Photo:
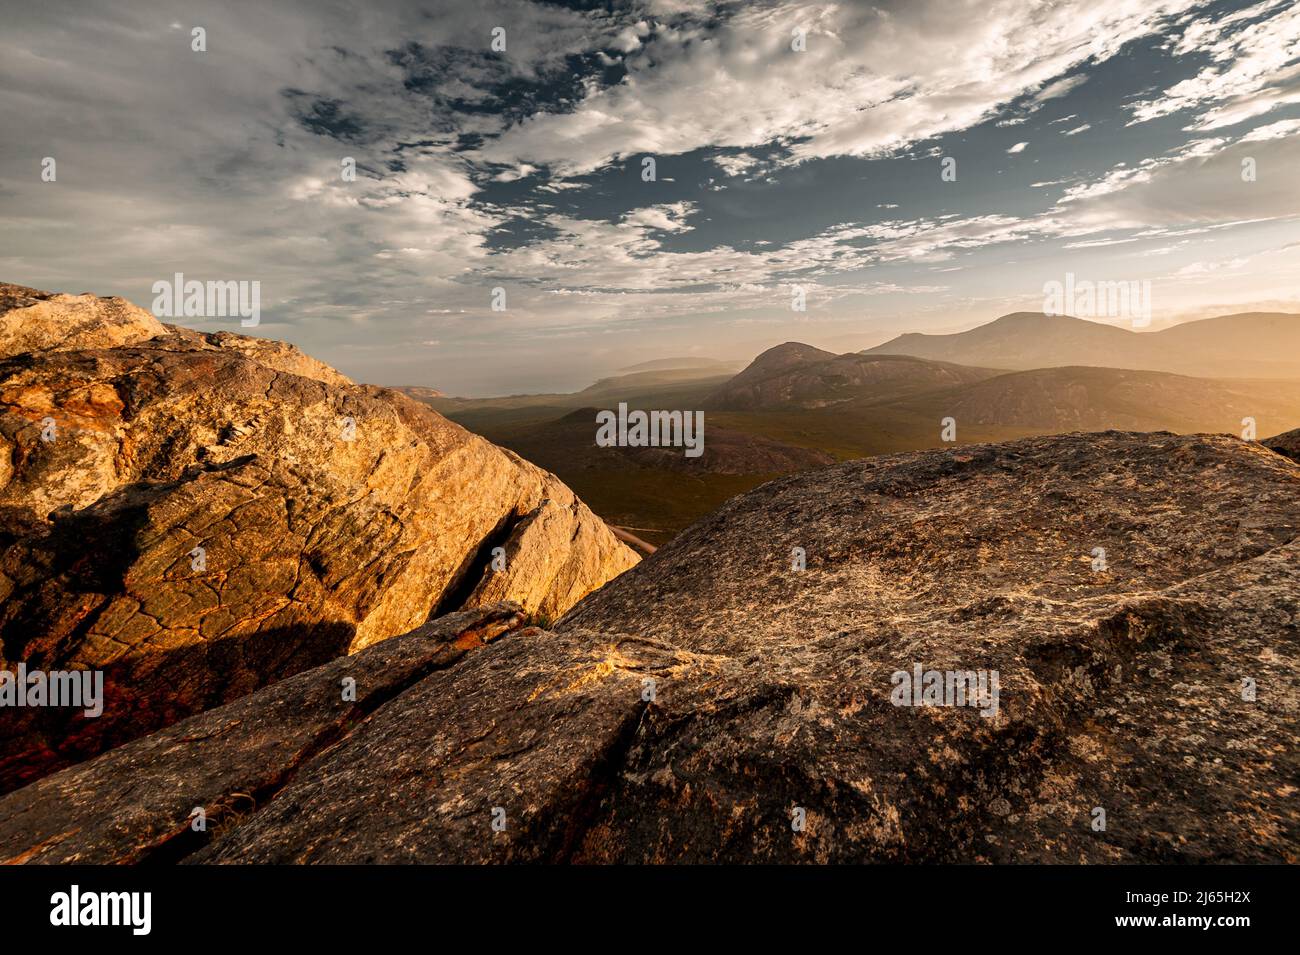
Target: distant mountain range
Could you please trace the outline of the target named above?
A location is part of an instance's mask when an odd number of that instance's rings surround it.
[[[1215,378],[1300,378],[1300,315],[1285,313],[1242,313],[1181,324],[1155,332],[1136,332],[1120,327],[1064,316],[1052,316],[1031,312],[1017,312],[965,332],[940,335],[909,333],[863,352],[869,355],[904,355],[973,366],[1020,370],[1064,366],[1092,366],[1159,371]]]
[[[700,357],[679,357],[647,361],[618,369],[620,374],[655,371],[670,371],[693,370],[721,374],[734,373],[744,366],[744,362],[736,360],[722,360]]]
[[[786,343],[766,351],[737,376],[715,389],[704,401],[705,410],[745,412],[820,412],[815,418],[825,422],[838,415],[848,431],[861,425],[854,420],[863,414],[898,422],[922,420],[927,434],[941,417],[952,416],[963,426],[978,425],[1030,433],[1117,429],[1240,432],[1243,417],[1255,417],[1266,434],[1300,422],[1300,382],[1271,379],[1209,379],[1165,372],[1111,367],[1063,366],[1009,372],[900,355],[852,353],[838,356],[801,343]]]
[[[587,405],[608,407],[620,400],[634,401],[650,397],[665,398],[681,394],[698,399],[698,394],[726,381],[742,366],[742,362],[721,362],[671,368],[643,368],[604,378],[577,392],[512,395],[487,398],[467,398],[447,396],[430,388],[399,386],[393,389],[426,403],[445,415],[467,414],[473,419],[484,413],[494,415],[499,412],[515,415],[550,410],[557,413]]]

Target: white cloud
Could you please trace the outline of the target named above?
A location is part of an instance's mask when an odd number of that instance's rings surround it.
[[[763,165],[762,160],[746,153],[742,152],[734,154],[719,154],[712,157],[712,161],[729,177],[740,176]]]
[[[684,220],[696,209],[693,203],[679,202],[634,210],[623,217],[622,221],[631,226],[667,232],[684,232],[692,229]]]
[[[1286,0],[1266,0],[1234,13],[1190,21],[1173,52],[1209,58],[1210,63],[1193,76],[1163,90],[1160,96],[1132,104],[1133,124],[1186,110],[1200,111],[1190,122],[1190,129],[1209,130],[1229,127],[1287,104],[1300,103],[1300,7]]]
[[[1085,61],[1109,58],[1126,42],[1157,30],[1169,14],[1191,6],[1191,0],[1100,0],[1034,6],[1015,0],[919,0],[888,9],[852,4],[816,4],[773,0],[737,7],[735,15],[709,27],[688,18],[660,27],[644,46],[626,58],[628,82],[591,93],[573,112],[537,114],[483,147],[481,156],[495,161],[544,163],[571,175],[599,169],[619,157],[680,154],[704,146],[748,148],[780,141],[790,143],[791,161],[841,155],[874,156],[991,118],[1000,106],[1028,93],[1042,100],[1064,94],[1083,80],[1080,76],[1063,77]],[[791,23],[807,29],[806,53],[790,49]]]
[[[1199,261],[1191,263],[1178,269],[1175,274],[1182,276],[1196,275],[1225,270],[1233,270],[1238,269],[1248,264],[1249,258],[1237,257],[1229,260],[1211,261]]]
[[[1046,85],[1043,89],[1034,95],[1033,101],[1039,103],[1063,97],[1071,91],[1086,82],[1087,78],[1086,74],[1078,74],[1066,77]]]
[[[1202,226],[1300,216],[1300,182],[1291,171],[1300,165],[1300,120],[1288,120],[1257,128],[1235,140],[1216,138],[1195,140],[1165,155],[1145,160],[1134,167],[1118,167],[1095,180],[1069,187],[1060,202],[1060,209],[1074,221],[1089,227],[1174,228],[1191,225]],[[1243,160],[1253,159],[1257,176],[1253,181],[1243,177]]]

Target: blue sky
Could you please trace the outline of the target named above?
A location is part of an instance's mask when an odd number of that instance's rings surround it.
[[[262,335],[287,339],[362,381],[430,386],[466,396],[573,389],[633,362],[682,354],[744,359],[791,338],[839,351],[868,347],[903,331],[951,331],[1042,304],[1044,283],[1064,278],[1151,281],[1153,326],[1251,309],[1300,311],[1300,8],[1291,3],[1090,2],[686,3],[673,0],[567,4],[490,1],[458,3],[39,4],[8,11],[0,48],[0,279],[44,288],[123,295],[148,307],[153,283],[181,270],[188,278],[261,281]],[[237,319],[187,320],[206,330],[239,330]],[[40,180],[42,158],[57,159],[57,181]],[[790,310],[793,285],[806,291],[807,311]],[[956,159],[956,181],[940,179],[943,158]],[[340,176],[345,157],[357,160],[356,181]],[[505,289],[506,310],[491,310],[494,288]],[[194,28],[205,30],[206,51],[191,49]],[[642,179],[644,158],[654,157],[656,180]]]

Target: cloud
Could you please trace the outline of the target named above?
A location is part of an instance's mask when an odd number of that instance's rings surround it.
[[[1185,25],[1181,38],[1173,47],[1175,54],[1205,57],[1211,62],[1192,77],[1164,89],[1158,97],[1141,100],[1131,105],[1132,125],[1187,110],[1199,113],[1189,121],[1188,129],[1213,130],[1231,126],[1289,104],[1300,103],[1300,7],[1286,0],[1266,0],[1230,14],[1193,19]]]
[[[1064,244],[1063,248],[1067,249],[1096,248],[1129,243],[1139,241],[1137,237],[1125,237],[1123,238],[1111,238],[1105,239],[1083,240]]]
[[[626,214],[622,220],[625,224],[666,232],[685,232],[692,228],[684,221],[694,210],[694,204],[686,202],[675,203],[642,208]]]
[[[1014,0],[915,0],[878,7],[852,4],[806,4],[775,0],[728,8],[733,14],[719,21],[683,17],[659,27],[645,45],[626,58],[627,82],[590,93],[574,110],[532,115],[483,147],[481,155],[490,161],[543,163],[563,175],[580,175],[637,154],[673,155],[703,147],[750,148],[777,142],[790,143],[789,162],[836,156],[876,156],[903,149],[913,143],[992,118],[999,107],[1025,94],[1041,102],[1066,94],[1085,78],[1064,75],[1084,63],[1108,58],[1129,41],[1156,31],[1170,14],[1191,6],[1191,2],[1126,0],[1030,5]],[[806,51],[791,50],[791,32],[796,26],[806,30]]]
[[[1076,74],[1076,75],[1063,78],[1048,84],[1032,97],[1034,103],[1040,103],[1063,97],[1076,88],[1086,82],[1087,78],[1086,74]]]
[[[736,177],[764,166],[763,160],[743,152],[738,153],[722,153],[712,156],[711,161],[719,167],[727,177]]]
[[[1223,138],[1197,139],[1163,156],[1147,159],[1135,166],[1117,167],[1093,181],[1069,187],[1061,200],[1060,209],[1083,227],[1102,228],[1161,226],[1167,229],[1184,225],[1244,222],[1300,216],[1300,184],[1291,172],[1300,164],[1300,120],[1285,120],[1259,127],[1234,140]],[[1254,162],[1255,178],[1246,177],[1247,161]]]

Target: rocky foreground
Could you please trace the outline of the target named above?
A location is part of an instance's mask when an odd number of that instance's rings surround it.
[[[549,631],[530,626],[517,604],[454,613],[54,774],[0,800],[0,858],[25,862],[1295,862],[1300,841],[1297,668],[1300,633],[1300,464],[1263,446],[1228,437],[1102,432],[858,460],[777,480],[733,501],[579,604]],[[1001,691],[995,707],[894,705],[894,674],[923,670],[997,672]]]
[[[0,710],[0,793],[172,722],[457,610],[513,599],[530,613],[551,619],[636,562],[636,556],[555,477],[463,430],[416,401],[389,390],[359,385],[281,342],[167,326],[123,299],[50,293],[0,284],[0,668],[104,670],[105,712],[95,720],[66,709]]]

